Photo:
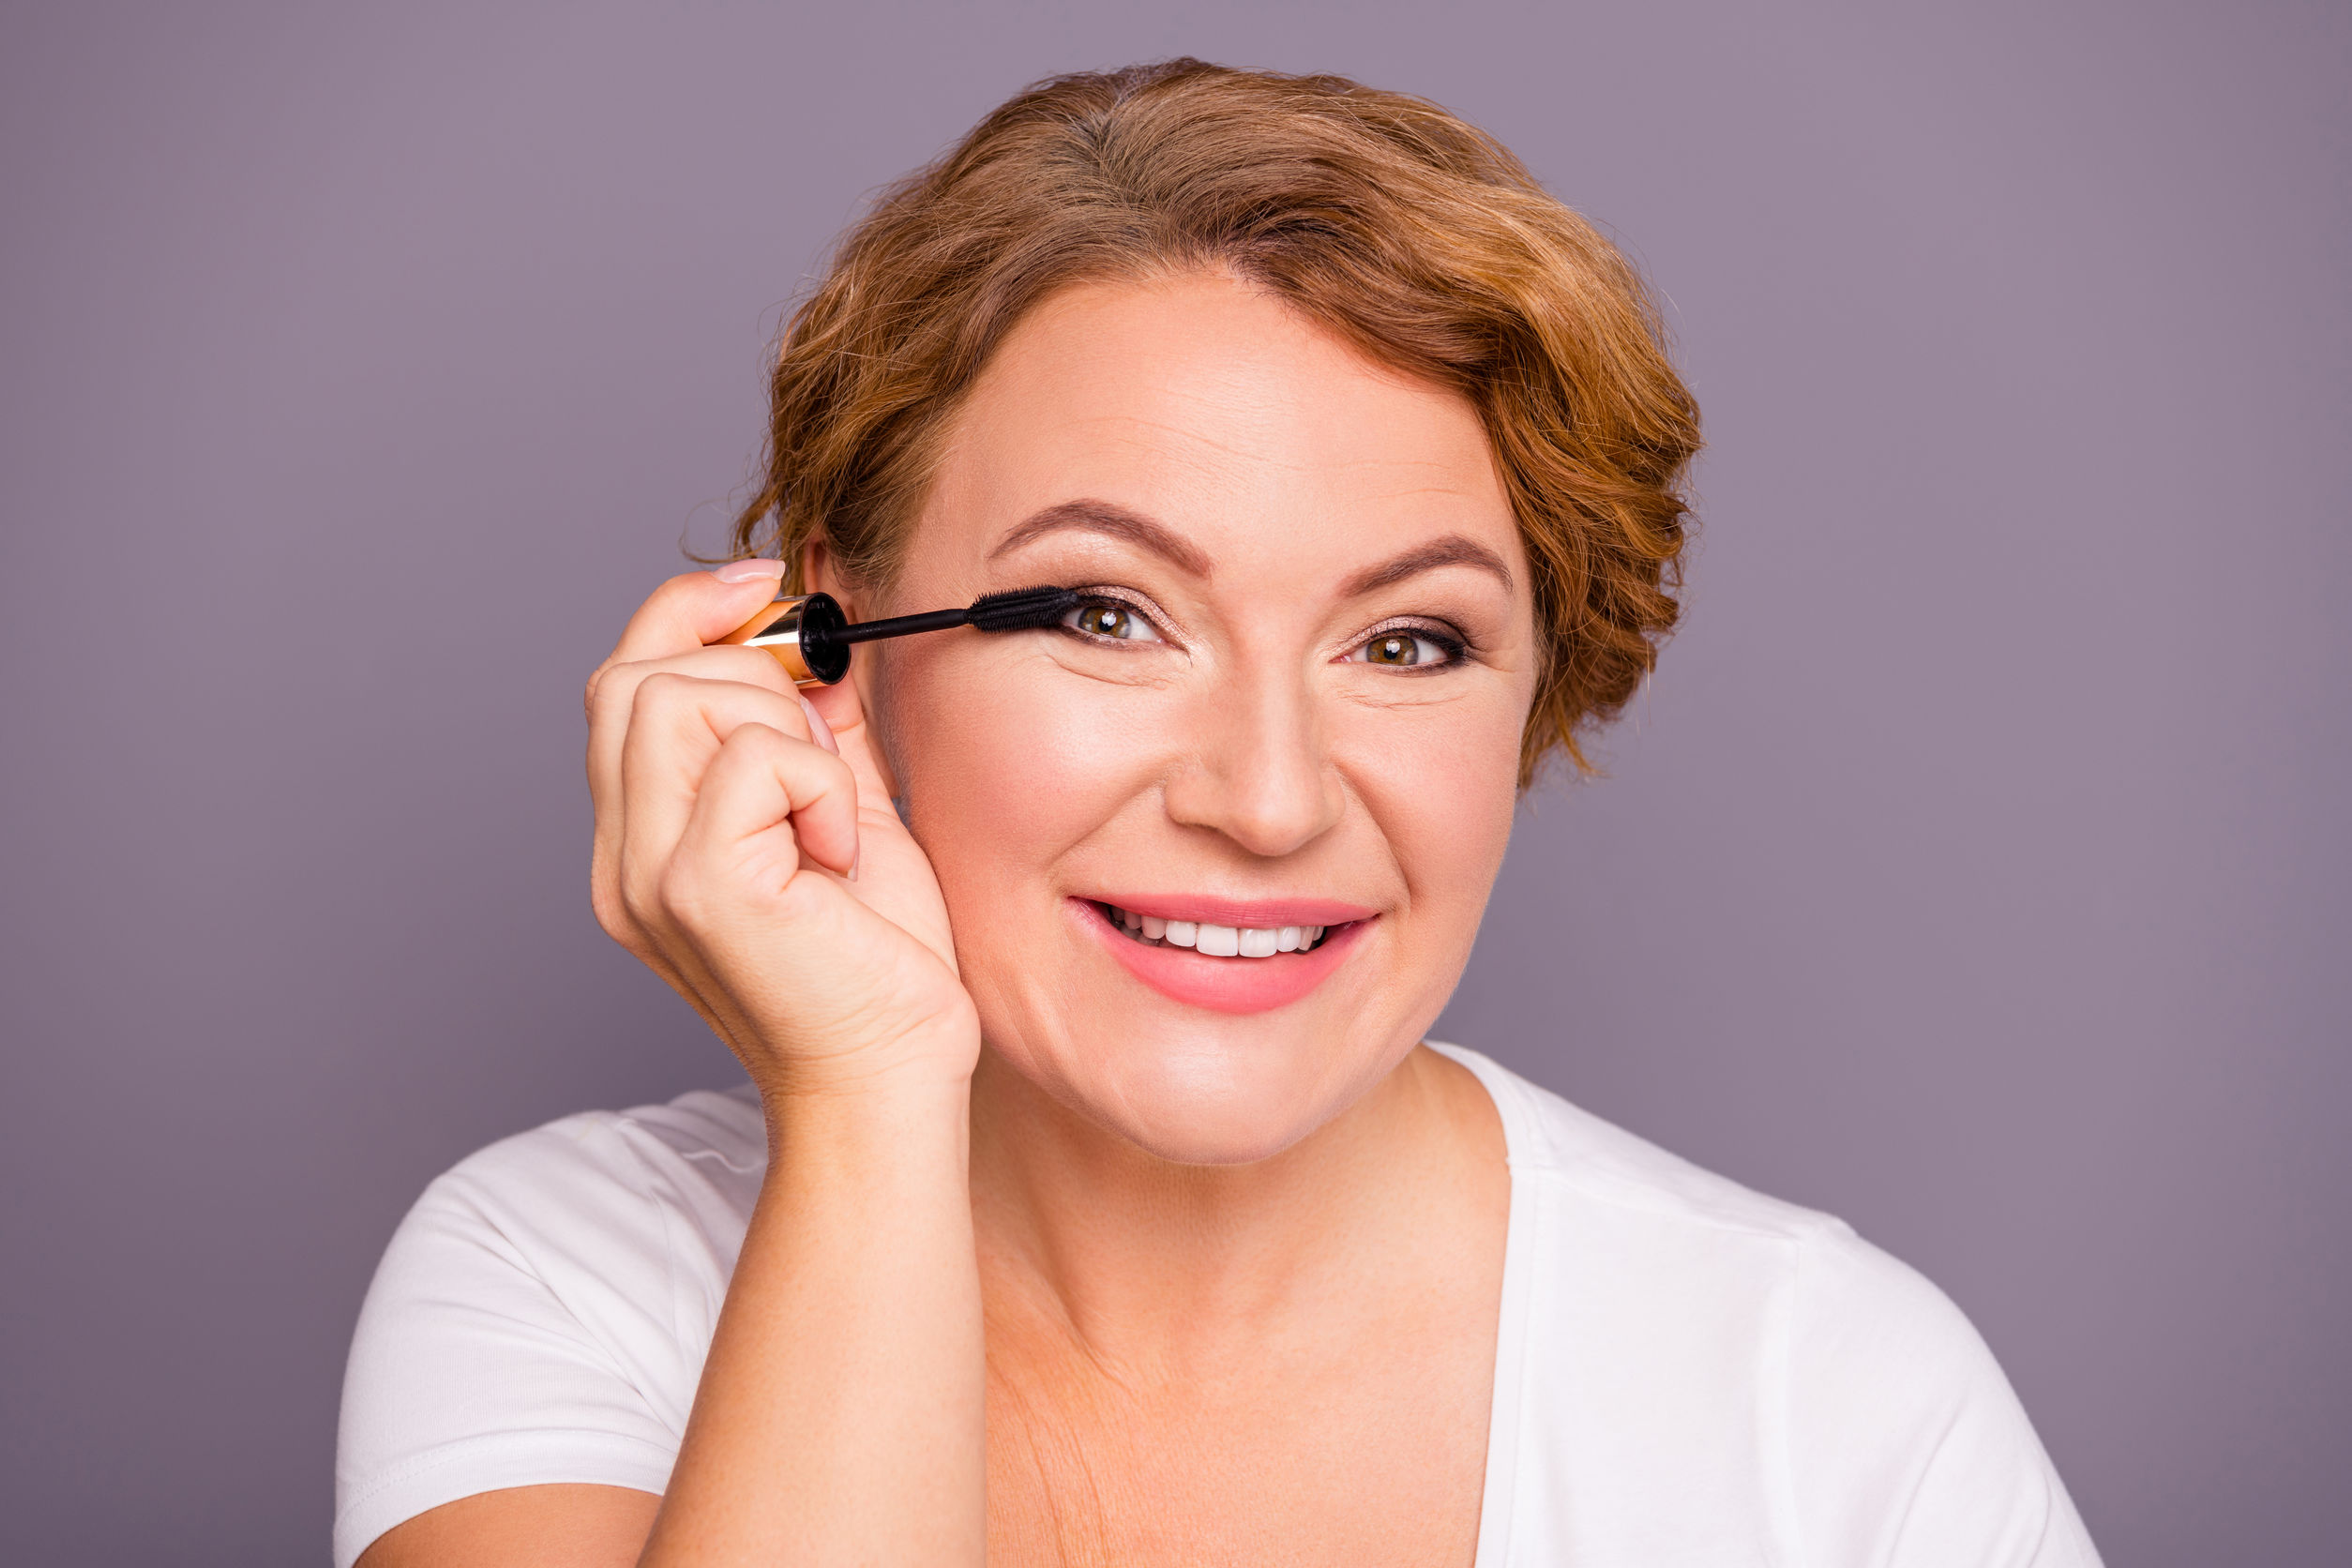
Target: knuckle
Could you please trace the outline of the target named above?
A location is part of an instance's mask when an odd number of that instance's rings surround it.
[[[630,945],[637,933],[637,928],[616,882],[604,876],[592,879],[590,897],[592,911],[601,929],[610,937],[625,945]]]
[[[613,722],[626,711],[641,683],[637,665],[628,662],[609,660],[590,678],[586,695],[592,725]]]
[[[585,682],[583,693],[583,703],[593,718],[601,699],[613,689],[626,689],[629,683],[622,673],[631,668],[631,661],[625,660],[616,650],[596,665]]]
[[[625,924],[633,930],[642,931],[656,927],[664,912],[664,900],[658,888],[647,888],[640,879],[624,878],[616,888],[616,897]]]
[[[837,792],[853,803],[857,797],[857,783],[855,774],[847,761],[837,756],[818,749],[818,755],[822,758],[822,786],[828,792]]]
[[[601,861],[592,872],[590,894],[591,911],[606,934],[626,949],[642,957],[652,953],[651,922],[646,919],[642,900],[637,897],[622,867],[615,861]]]
[[[661,873],[655,893],[666,915],[683,927],[695,928],[702,925],[710,905],[710,882],[702,868],[681,857],[672,861]]]
[[[667,671],[656,671],[645,675],[636,683],[628,702],[632,724],[658,721],[687,701],[695,686],[701,684],[688,676]]]
[[[738,725],[729,736],[726,745],[738,752],[748,754],[755,760],[773,760],[784,754],[792,740],[779,727],[779,716],[764,715],[759,718],[746,721]]]

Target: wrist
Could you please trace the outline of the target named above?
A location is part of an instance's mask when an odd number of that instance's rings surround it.
[[[828,1163],[836,1155],[865,1164],[879,1158],[894,1168],[904,1168],[927,1150],[936,1151],[961,1166],[968,1146],[972,1069],[949,1060],[915,1054],[887,1064],[795,1063],[758,1084],[772,1155],[772,1175],[785,1152]]]
[[[843,1103],[850,1106],[912,1103],[966,1094],[981,1050],[978,1022],[967,1007],[956,1015],[894,1028],[870,1039],[846,1039],[831,1034],[815,1040],[777,1039],[755,1022],[730,1043],[746,1064],[765,1105]]]

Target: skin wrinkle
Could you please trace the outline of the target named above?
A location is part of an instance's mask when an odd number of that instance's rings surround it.
[[[1267,464],[1300,471],[1320,466],[1252,450],[1238,443],[1212,440],[1173,422],[1153,419],[1102,416],[1081,423],[1110,426],[1122,432],[1109,438],[1141,449],[1153,449],[1163,442],[1202,450],[1236,463]],[[1275,411],[1264,411],[1260,417],[1279,417]],[[1041,314],[1054,308],[1050,303],[1039,309]],[[1213,400],[1193,400],[1208,407]],[[1367,459],[1366,465],[1383,460]]]
[[[1085,422],[1139,433],[1110,436],[1143,449],[1155,449],[1162,442],[1205,451],[1234,463],[1272,466],[1296,473],[1434,466],[1424,461],[1385,455],[1332,462],[1325,460],[1288,456],[1237,441],[1218,440],[1176,421],[1104,414]],[[1188,390],[1171,390],[1171,400],[1191,403],[1220,417],[1245,412],[1259,429],[1299,417],[1303,410],[1286,401],[1251,403],[1246,388],[1222,388],[1215,398]],[[1288,309],[1279,297],[1224,269],[1211,269],[1203,275],[1172,275],[1152,281],[1160,288],[1178,288],[1200,276],[1215,279],[1258,295],[1276,309]],[[1410,375],[1366,361],[1369,373],[1403,390],[1422,386]],[[1037,313],[1045,316],[1062,306],[1057,297],[1039,306]],[[958,434],[943,445],[950,450]]]
[[[1389,457],[1364,458],[1336,464],[1284,458],[1275,455],[1250,451],[1236,444],[1211,441],[1190,435],[1179,427],[1157,421],[1104,418],[1094,422],[1138,430],[1207,450],[1227,459],[1302,473],[1312,471],[1349,472],[1429,465]],[[1425,492],[1402,491],[1396,493],[1443,493],[1458,497],[1463,493],[1450,486],[1430,486]],[[1149,447],[1153,442],[1122,436],[1113,439],[1126,440],[1138,447]]]

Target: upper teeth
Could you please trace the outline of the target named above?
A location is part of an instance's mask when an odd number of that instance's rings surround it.
[[[1152,943],[1191,947],[1208,956],[1260,957],[1306,949],[1321,939],[1328,927],[1320,926],[1289,926],[1275,927],[1240,927],[1205,923],[1168,920],[1105,905],[1112,922],[1137,940]]]

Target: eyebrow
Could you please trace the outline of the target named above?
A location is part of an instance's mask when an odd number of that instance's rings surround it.
[[[1343,597],[1357,597],[1425,572],[1453,565],[1466,565],[1489,572],[1498,578],[1506,590],[1512,589],[1514,580],[1506,562],[1492,549],[1458,534],[1452,534],[1409,550],[1382,563],[1357,572],[1342,588]]]
[[[1088,531],[1119,539],[1158,555],[1192,576],[1206,579],[1213,574],[1213,562],[1202,550],[1162,523],[1115,504],[1091,498],[1063,502],[1036,512],[1013,528],[989,552],[992,560],[1048,535],[1067,530]]]
[[[1158,555],[1190,575],[1204,579],[1213,576],[1213,562],[1197,545],[1153,519],[1112,503],[1093,499],[1078,499],[1045,507],[1018,524],[989,551],[992,560],[1053,533],[1073,530],[1097,533],[1130,543]],[[1358,597],[1427,571],[1465,565],[1493,574],[1508,591],[1515,581],[1505,561],[1490,548],[1458,534],[1448,534],[1354,574],[1342,587],[1342,597]]]

